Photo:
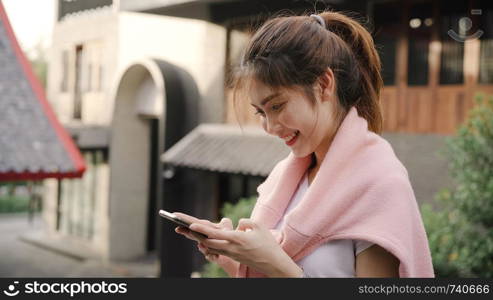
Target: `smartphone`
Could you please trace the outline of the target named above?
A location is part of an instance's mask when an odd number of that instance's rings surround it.
[[[160,216],[178,225],[186,228],[194,235],[200,238],[208,238],[206,235],[189,229],[190,223],[186,222],[186,221],[181,219],[172,213],[168,212],[164,210],[160,210],[159,213]]]

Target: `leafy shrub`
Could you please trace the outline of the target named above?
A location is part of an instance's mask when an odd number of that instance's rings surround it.
[[[227,273],[217,264],[212,262],[207,262],[203,267],[202,272],[200,272],[200,276],[204,278],[227,278],[229,277]]]
[[[471,111],[465,124],[460,127],[455,137],[447,139],[447,154],[450,158],[450,166],[451,174],[456,184],[453,190],[444,189],[436,195],[436,199],[444,208],[439,211],[434,211],[430,205],[422,205],[422,211],[423,219],[428,235],[435,271],[437,277],[493,277],[493,96],[487,97],[481,94],[476,97],[477,105]]]
[[[231,219],[234,227],[238,225],[239,220],[242,218],[249,218],[256,202],[255,196],[250,198],[243,198],[239,200],[236,204],[229,203],[225,203],[221,209],[221,213],[223,216]]]
[[[29,208],[29,199],[28,197],[16,196],[2,196],[4,197],[0,197],[0,213],[24,212],[27,212]]]
[[[255,196],[250,198],[245,198],[241,199],[235,204],[225,203],[221,209],[221,215],[231,219],[235,228],[237,226],[238,222],[241,218],[248,218],[252,211],[256,201]],[[228,277],[227,273],[218,265],[214,263],[209,262],[205,264],[201,273],[201,277]]]
[[[25,212],[27,212],[29,208],[29,196],[25,193],[19,193],[19,188],[26,188],[27,184],[26,182],[19,181],[17,182],[0,182],[0,213]]]

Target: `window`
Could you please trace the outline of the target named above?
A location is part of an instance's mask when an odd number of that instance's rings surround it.
[[[381,45],[381,47],[377,48],[380,56],[382,67],[382,71],[381,71],[383,82],[384,80],[384,85],[395,85],[395,65],[397,45],[397,40],[392,35],[384,34],[379,37],[378,41],[378,45]]]
[[[60,91],[63,92],[68,92],[68,84],[69,64],[69,53],[67,50],[63,50],[65,51],[62,51],[62,64],[61,68],[62,68],[61,76]]]
[[[82,77],[83,75],[83,89],[82,89],[85,93],[94,92],[98,92],[102,91],[102,48],[101,43],[97,42],[92,42],[85,45],[85,50],[83,64],[84,71]]]
[[[240,28],[228,28],[227,54],[226,60],[227,66],[226,64],[227,70],[227,76],[231,76],[231,71],[238,66],[239,66],[241,58],[246,47],[248,42],[252,35],[250,28],[238,27]]]
[[[383,4],[377,4],[374,9],[375,13],[374,21],[375,25],[374,33],[374,39],[377,50],[379,54],[382,66],[382,77],[385,85],[395,85],[395,79],[396,58],[397,44],[397,38],[399,35],[399,28],[401,28],[401,9],[399,3],[385,3]]]
[[[83,89],[84,84],[83,83],[84,76],[83,67],[84,53],[84,49],[82,45],[78,45],[76,48],[75,74],[76,75],[75,84],[75,93],[73,109],[73,118],[80,120],[82,117],[82,98],[81,93]]]
[[[428,65],[429,46],[431,38],[431,25],[433,24],[432,13],[432,7],[430,3],[421,3],[411,7],[410,11],[408,29],[409,44],[408,53],[408,85],[412,86],[419,85],[427,85],[429,69]]]
[[[458,41],[449,35],[456,33],[460,36],[466,36],[467,34],[464,30],[464,26],[459,26],[460,20],[467,15],[467,2],[455,2],[441,1],[441,13],[440,36],[442,43],[440,66],[440,84],[462,84],[464,81],[463,74],[464,52],[464,42]]]
[[[480,61],[479,78],[478,80],[480,84],[493,84],[493,3],[490,1],[481,1],[481,9],[480,24],[479,29],[483,31],[480,42]]]
[[[225,88],[226,102],[226,123],[232,123],[239,120],[242,123],[255,123],[259,121],[250,112],[248,101],[237,101],[238,106],[235,109],[232,99],[232,91],[231,87],[232,71],[240,65],[242,56],[248,41],[251,37],[253,28],[249,26],[240,24],[234,24],[227,28],[226,54],[225,69],[226,84]]]

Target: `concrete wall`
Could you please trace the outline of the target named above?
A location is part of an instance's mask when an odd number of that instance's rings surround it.
[[[148,121],[139,117],[135,110],[137,101],[135,94],[141,84],[146,81],[148,76],[144,67],[133,67],[124,77],[116,98],[117,103],[114,115],[112,136],[110,161],[111,171],[109,197],[109,220],[110,225],[108,239],[109,241],[104,256],[109,259],[129,259],[144,255],[146,248],[147,217],[149,188],[150,138]]]
[[[135,61],[146,57],[160,59],[173,64],[189,72],[197,84],[201,98],[199,105],[199,123],[206,122],[223,122],[224,108],[224,69],[226,45],[226,32],[225,28],[204,21],[126,12],[122,12],[119,16],[119,50],[118,69],[120,73]]]

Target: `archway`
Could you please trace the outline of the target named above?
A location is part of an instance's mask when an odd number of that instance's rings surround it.
[[[110,260],[130,259],[144,255],[151,249],[157,246],[159,234],[157,210],[162,206],[162,168],[159,162],[159,155],[176,142],[197,125],[197,104],[199,97],[197,88],[193,80],[187,72],[166,62],[157,60],[141,60],[128,66],[120,75],[114,95],[114,109],[110,147],[110,179],[108,239],[108,256]]]

